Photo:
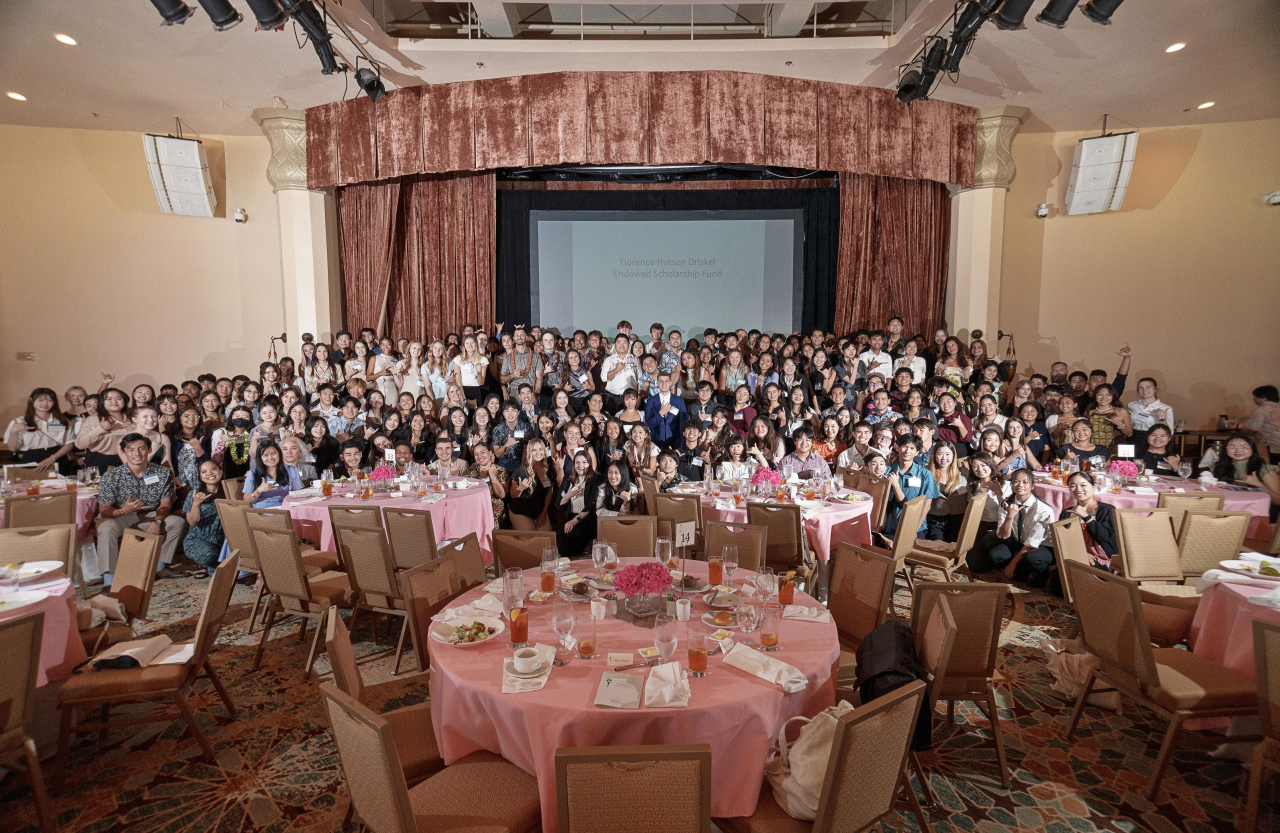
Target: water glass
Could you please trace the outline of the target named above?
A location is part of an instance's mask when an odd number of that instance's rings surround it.
[[[749,637],[759,624],[761,619],[761,604],[753,600],[745,600],[738,607],[736,611],[738,618],[739,627],[744,636],[744,643],[750,646],[754,644],[750,641]]]
[[[519,568],[512,567],[505,570],[503,574],[503,594],[504,600],[511,599],[518,601],[522,601],[525,596],[523,578],[523,571]]]
[[[764,605],[760,617],[760,642],[762,650],[766,652],[773,652],[779,649],[779,631],[782,612],[781,606],[773,604]]]
[[[591,556],[593,565],[597,571],[603,571],[604,567],[604,549],[603,542],[598,539],[592,543]]]
[[[655,546],[655,557],[657,561],[665,567],[671,568],[674,565],[672,554],[673,551],[671,538],[657,538]]]
[[[738,567],[738,550],[737,546],[725,546],[722,551],[722,559],[724,572],[730,579]]]
[[[1190,462],[1181,462],[1178,471],[1179,476],[1182,480],[1186,480],[1190,478],[1193,470]]]
[[[602,542],[603,554],[603,566],[606,571],[615,571],[618,567],[618,560],[617,547],[616,543],[604,541]]]
[[[576,615],[575,628],[578,634],[577,647],[579,657],[584,660],[594,658],[598,652],[597,644],[596,621],[592,618],[589,606],[579,606],[580,610]]]
[[[690,676],[698,678],[704,677],[707,673],[709,649],[709,633],[705,627],[691,623],[688,628],[688,636],[687,634],[689,670]]]
[[[570,641],[575,626],[575,616],[573,603],[563,599],[558,599],[553,603],[552,620],[552,626],[559,639],[561,646],[566,649],[572,649],[573,645]]]
[[[674,617],[667,614],[659,614],[656,618],[654,642],[655,647],[662,663],[668,662],[675,652],[677,645],[677,628]]]
[[[766,566],[761,568],[755,578],[755,584],[760,594],[760,602],[766,602],[777,590],[777,579],[772,568]]]

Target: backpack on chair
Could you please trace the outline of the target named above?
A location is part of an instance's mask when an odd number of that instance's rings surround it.
[[[913,632],[909,624],[900,620],[889,620],[870,631],[859,645],[856,654],[857,683],[862,703],[866,704],[915,680],[930,682],[930,674],[916,659]],[[932,749],[932,711],[928,708],[921,708],[911,747],[913,751]]]

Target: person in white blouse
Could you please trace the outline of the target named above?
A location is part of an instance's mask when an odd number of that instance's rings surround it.
[[[998,568],[1002,570],[1006,579],[1029,578],[1032,587],[1043,587],[1048,580],[1050,567],[1055,563],[1053,551],[1047,544],[1050,540],[1050,528],[1055,521],[1054,511],[1034,494],[1034,476],[1030,470],[1022,469],[1014,472],[1010,480],[1011,495],[1001,502],[998,528],[984,536],[981,548],[972,550],[967,558],[969,568],[975,572],[984,572]]]
[[[627,466],[615,462],[608,467],[603,483],[597,491],[596,502],[596,516],[607,517],[632,514],[638,493],[638,489],[630,479]]]
[[[926,380],[926,363],[923,357],[917,355],[918,345],[913,338],[903,343],[904,354],[894,362],[893,373],[904,367],[910,369],[913,375],[913,384],[920,385]]]
[[[758,464],[755,460],[746,456],[746,444],[744,439],[735,434],[728,442],[725,450],[726,456],[717,469],[717,478],[723,481],[730,482],[749,477],[753,474]]]
[[[480,399],[480,390],[484,383],[488,360],[479,350],[475,335],[466,335],[463,340],[463,350],[452,362],[452,382],[461,387],[467,400],[478,403]]]
[[[25,413],[10,422],[5,432],[4,439],[16,463],[36,464],[36,470],[42,473],[49,470],[60,459],[67,456],[73,449],[73,438],[69,419],[58,410],[57,394],[51,388],[37,388],[30,394]]]
[[[1138,381],[1136,388],[1139,398],[1129,403],[1127,407],[1134,432],[1134,439],[1144,448],[1146,434],[1157,422],[1167,426],[1171,432],[1175,430],[1175,425],[1173,409],[1158,398],[1158,389],[1155,380],[1150,377],[1144,377]]]
[[[620,334],[614,338],[615,351],[604,358],[601,367],[601,377],[605,382],[605,389],[619,401],[625,390],[637,388],[638,371],[635,359],[630,353],[630,340],[624,335]]]

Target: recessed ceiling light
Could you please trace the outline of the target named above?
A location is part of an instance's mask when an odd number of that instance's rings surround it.
[[[1209,101],[1211,102],[1205,102],[1199,105],[1198,105],[1197,109],[1203,110],[1214,106],[1216,102]]]
[[[7,96],[12,99],[19,101],[25,101],[27,100],[26,96],[16,92],[7,92]]]
[[[59,33],[54,35],[55,39],[61,43],[68,45],[77,45],[77,41],[72,37],[68,35]]]
[[[1166,48],[1166,53],[1173,53],[1182,50],[1187,44],[1179,42],[1180,43],[1175,43]]]

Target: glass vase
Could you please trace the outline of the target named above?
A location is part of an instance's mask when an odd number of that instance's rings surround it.
[[[655,615],[659,612],[658,599],[657,594],[646,594],[633,595],[627,598],[624,604],[627,611],[638,618],[642,618]]]

